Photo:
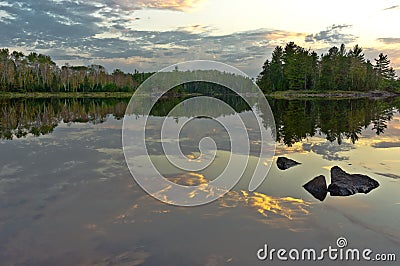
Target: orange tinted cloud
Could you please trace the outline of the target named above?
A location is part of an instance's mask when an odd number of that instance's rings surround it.
[[[291,32],[286,31],[282,31],[276,30],[277,31],[268,32],[270,33],[266,34],[266,38],[269,40],[284,40],[296,38],[300,38],[305,39],[303,38],[307,35],[305,33]]]
[[[180,11],[187,11],[192,9],[196,7],[199,3],[204,2],[204,0],[139,0],[135,1],[129,0],[114,0],[114,3],[119,6],[123,8],[136,9],[148,8],[161,9],[166,9]]]

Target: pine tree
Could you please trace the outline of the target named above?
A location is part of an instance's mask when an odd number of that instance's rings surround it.
[[[389,60],[387,55],[382,54],[381,52],[376,60],[375,68],[377,72],[378,86],[379,89],[386,89],[390,87],[391,83],[394,79],[393,69],[390,68],[390,60]]]
[[[276,91],[285,90],[286,88],[285,84],[286,80],[284,72],[284,56],[283,49],[281,46],[277,46],[274,50],[272,54],[272,58],[270,66],[270,72],[271,78],[270,76],[272,91]]]

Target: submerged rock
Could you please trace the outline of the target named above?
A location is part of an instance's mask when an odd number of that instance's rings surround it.
[[[349,174],[347,173],[337,166],[336,166],[331,169],[331,183],[328,188],[331,196],[347,196],[352,195],[358,193],[363,193],[367,194],[372,190],[379,187],[379,183],[375,180],[365,175],[359,174]]]
[[[306,190],[317,199],[321,201],[322,201],[326,198],[328,190],[327,191],[327,186],[325,178],[325,176],[321,175],[316,177],[304,185],[303,186],[305,190]]]
[[[292,160],[285,157],[278,157],[277,161],[277,165],[280,170],[285,170],[297,165],[301,163]]]

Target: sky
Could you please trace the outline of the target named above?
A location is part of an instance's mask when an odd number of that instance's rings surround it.
[[[110,71],[118,68],[131,73],[135,69],[142,71],[157,71],[170,65],[185,61],[198,59],[219,61],[236,67],[253,77],[257,76],[264,61],[270,57],[274,47],[293,41],[297,44],[320,54],[325,52],[331,47],[344,43],[348,50],[357,43],[362,47],[367,58],[373,60],[381,52],[388,54],[393,66],[400,75],[400,0],[384,0],[350,1],[346,0],[326,1],[307,0],[303,1],[235,0],[36,0],[0,0],[0,47],[22,51],[28,53],[32,51],[49,55],[60,65],[68,64],[77,65],[102,64]]]

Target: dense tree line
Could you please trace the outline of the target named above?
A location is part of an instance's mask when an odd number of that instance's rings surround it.
[[[264,63],[262,71],[258,77],[257,82],[261,89],[267,93],[276,91],[295,90],[316,90],[320,91],[337,90],[348,90],[363,91],[382,90],[400,92],[400,80],[391,66],[388,56],[382,53],[372,62],[364,58],[363,49],[357,45],[347,51],[344,45],[330,48],[328,52],[319,56],[316,52],[305,49],[290,41],[285,47],[277,46],[274,50],[271,58]],[[60,68],[49,56],[32,52],[27,55],[17,51],[11,52],[7,49],[0,49],[0,92],[72,92],[133,91],[153,73],[140,73],[136,70],[132,73],[125,73],[118,69],[109,74],[102,65],[78,66],[71,66],[66,64]],[[242,86],[246,82],[236,76],[225,73],[214,73],[224,80],[230,80],[229,84]],[[209,75],[213,73],[209,71],[191,73],[176,71],[177,80],[181,74],[188,75]],[[186,91],[187,87],[181,86],[176,91]],[[203,90],[209,90],[209,85],[201,84],[207,87]]]
[[[158,72],[157,75],[153,76],[146,81],[146,86],[143,90],[150,90],[156,94],[168,90],[168,94],[181,94],[190,93],[188,94],[197,93],[210,95],[223,94],[230,94],[234,93],[233,90],[239,93],[257,93],[258,91],[251,78],[238,74],[217,70],[203,70],[199,69],[195,70],[186,70],[184,71],[180,70],[176,67],[174,70],[166,72]]]
[[[400,81],[396,76],[395,70],[390,65],[390,61],[387,56],[382,53],[372,62],[366,59],[363,53],[363,49],[357,45],[347,51],[344,44],[339,47],[333,47],[325,54],[318,56],[316,52],[305,49],[290,41],[285,47],[277,46],[272,53],[272,58],[267,60],[264,64],[262,71],[257,79],[257,83],[264,92],[269,92],[291,90],[344,90],[367,91],[377,90],[396,91],[400,90]]]
[[[102,65],[78,66],[71,66],[67,64],[61,67],[57,66],[55,62],[47,55],[39,54],[33,52],[27,55],[17,51],[10,52],[8,49],[0,49],[0,91],[15,92],[95,92],[106,91],[110,92],[115,91],[134,91],[143,81],[149,77],[152,73],[140,73],[136,70],[132,73],[125,73],[118,69],[114,70],[112,74],[108,73]]]

